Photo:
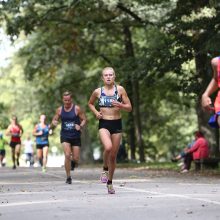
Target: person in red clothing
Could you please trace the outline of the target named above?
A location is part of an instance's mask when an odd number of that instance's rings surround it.
[[[19,161],[21,146],[21,136],[23,132],[23,130],[22,126],[18,123],[17,118],[16,116],[13,116],[11,122],[11,123],[8,127],[6,131],[6,135],[11,137],[10,145],[12,152],[13,169],[16,169],[16,166],[15,161],[17,164],[18,167],[19,165]]]
[[[195,137],[195,141],[191,148],[187,149],[186,150],[186,156],[184,162],[184,166],[185,166],[183,170],[182,169],[182,173],[188,172],[191,166],[192,159],[193,160],[195,160],[207,158],[209,157],[209,147],[208,142],[205,138],[202,132],[201,131],[197,131],[194,133]]]

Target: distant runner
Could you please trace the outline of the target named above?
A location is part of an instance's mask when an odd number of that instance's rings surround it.
[[[19,124],[16,116],[13,116],[11,120],[11,124],[8,127],[6,131],[6,135],[11,137],[10,145],[12,154],[13,169],[16,169],[16,165],[18,166],[20,165],[19,160],[21,148],[21,137],[23,133],[23,129],[21,125]]]
[[[46,172],[47,162],[48,157],[49,141],[48,139],[50,127],[51,126],[46,124],[46,115],[42,114],[41,116],[40,114],[40,123],[36,124],[33,131],[33,135],[36,136],[36,140],[37,156],[39,163],[42,167],[42,172]]]

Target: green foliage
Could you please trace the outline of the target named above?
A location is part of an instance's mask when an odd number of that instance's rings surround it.
[[[91,0],[86,1],[68,0],[47,1],[39,0],[21,1],[9,0],[0,2],[1,13],[0,18],[5,23],[7,32],[15,42],[22,39],[23,45],[13,62],[13,66],[4,79],[0,79],[2,93],[0,97],[8,97],[3,103],[5,111],[9,114],[16,113],[23,120],[30,117],[33,124],[41,113],[45,113],[51,119],[57,107],[61,105],[61,95],[64,90],[69,90],[73,92],[75,102],[80,104],[87,113],[89,135],[93,146],[100,145],[97,135],[97,122],[92,113],[88,110],[87,103],[91,92],[102,84],[100,78],[102,67],[111,65],[115,68],[118,82],[126,88],[129,82],[139,82],[139,103],[142,131],[146,154],[148,158],[156,160],[167,157],[179,150],[176,146],[185,146],[190,140],[192,132],[198,127],[197,117],[195,109],[199,96],[204,89],[211,74],[207,75],[198,71],[198,58],[202,53],[206,58],[204,65],[208,70],[207,59],[217,54],[219,50],[219,39],[218,30],[220,17],[218,4],[214,1],[200,1],[180,0],[176,1],[156,0],[145,1],[141,0],[130,1],[118,0],[99,1]],[[127,120],[129,115],[123,113],[125,128],[125,138],[129,136]],[[132,46],[128,52],[126,30],[130,30]],[[133,91],[130,87],[127,94],[132,95]]]
[[[9,121],[7,115],[7,107],[3,104],[5,103],[0,103],[0,129],[4,129],[7,128]]]

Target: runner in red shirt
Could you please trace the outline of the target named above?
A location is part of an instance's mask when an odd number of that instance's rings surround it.
[[[18,123],[17,118],[16,116],[13,116],[11,120],[11,123],[8,127],[6,131],[6,135],[11,137],[10,145],[12,153],[13,169],[16,169],[16,162],[18,167],[19,165],[19,161],[21,146],[21,136],[23,132],[23,130],[22,126]]]

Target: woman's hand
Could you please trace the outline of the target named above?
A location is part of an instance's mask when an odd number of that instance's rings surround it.
[[[113,106],[119,108],[117,109],[121,109],[123,106],[123,104],[115,100],[113,102],[112,100],[112,104]]]
[[[97,112],[95,115],[97,119],[101,119],[103,117],[101,112]]]
[[[212,102],[210,97],[204,94],[203,93],[201,100],[201,104],[204,109],[209,111],[214,109],[212,108],[214,107],[211,107]]]
[[[39,136],[43,135],[43,131],[38,131],[40,132],[37,132],[38,137]]]

